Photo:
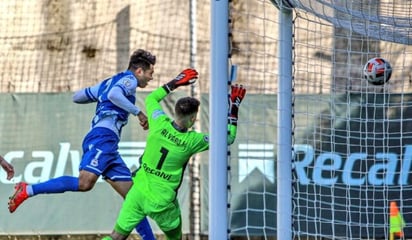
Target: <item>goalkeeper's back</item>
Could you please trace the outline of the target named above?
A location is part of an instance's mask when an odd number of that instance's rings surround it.
[[[149,94],[146,98],[146,109],[148,114],[149,132],[147,137],[146,148],[142,157],[141,170],[139,170],[137,178],[144,178],[152,192],[162,192],[161,198],[168,201],[173,200],[176,196],[177,190],[180,187],[186,165],[191,156],[196,153],[209,149],[208,135],[203,133],[196,132],[188,129],[192,126],[196,119],[200,103],[196,98],[186,97],[178,100],[175,107],[176,119],[174,120],[165,114],[161,107],[160,102],[167,94],[167,90],[162,87]]]

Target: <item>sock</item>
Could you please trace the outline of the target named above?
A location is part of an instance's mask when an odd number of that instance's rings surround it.
[[[29,197],[35,195],[33,193],[33,189],[31,185],[27,185],[26,187],[26,191]]]
[[[45,182],[31,185],[32,190],[32,194],[33,196],[38,194],[53,193],[62,193],[68,191],[78,191],[79,181],[77,177],[66,176],[62,176],[57,178],[51,179]],[[26,190],[30,191],[30,188]]]
[[[135,227],[136,230],[143,240],[155,240],[155,238],[148,220],[149,219],[145,218]]]

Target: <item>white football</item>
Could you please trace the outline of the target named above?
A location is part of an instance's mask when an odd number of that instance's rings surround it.
[[[363,77],[370,83],[374,85],[382,85],[386,83],[390,79],[392,72],[392,68],[389,62],[386,60],[380,57],[375,57],[368,60],[363,69]]]

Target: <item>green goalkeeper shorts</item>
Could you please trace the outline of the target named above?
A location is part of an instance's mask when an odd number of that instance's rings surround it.
[[[152,193],[148,191],[142,191],[135,183],[128,193],[123,204],[118,217],[115,230],[119,233],[127,235],[125,234],[131,233],[138,223],[144,219],[144,217],[148,216],[156,222],[159,227],[164,233],[175,229],[181,225],[181,211],[177,200],[167,203],[161,203],[157,197],[155,196],[162,193]]]

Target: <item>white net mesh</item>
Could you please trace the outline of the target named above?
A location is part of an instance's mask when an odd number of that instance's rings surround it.
[[[126,0],[116,1],[56,1],[39,1],[19,2],[1,1],[0,6],[2,14],[0,37],[0,62],[3,68],[0,78],[0,92],[59,92],[72,91],[94,83],[109,76],[115,72],[124,70],[127,66],[129,56],[135,49],[142,48],[147,49],[158,57],[157,68],[162,69],[154,74],[158,84],[153,83],[150,87],[154,87],[178,74],[181,70],[190,66],[190,47],[189,2],[168,2],[154,1],[147,3]],[[207,79],[208,75],[208,41],[203,40],[208,38],[207,18],[201,16],[208,14],[206,8],[199,12],[198,23],[199,28],[198,37],[201,45],[196,58],[201,76]],[[208,86],[205,80],[202,86]]]
[[[412,62],[410,42],[411,32],[410,11],[412,6],[410,1],[288,1],[296,5],[294,27],[294,137],[296,157],[294,164],[294,190],[293,194],[294,208],[294,234],[297,239],[387,239],[390,235],[390,202],[396,202],[406,222],[403,234],[410,235],[411,207],[412,194],[410,186],[410,152],[411,134],[410,127],[410,70]],[[362,66],[372,57],[382,57],[390,62],[393,68],[392,78],[384,85],[373,85],[363,78]]]

